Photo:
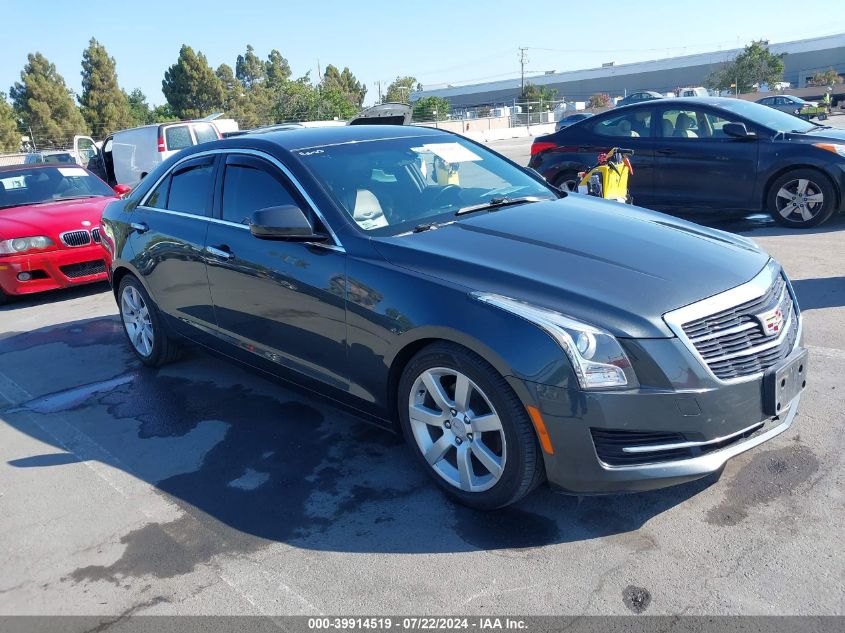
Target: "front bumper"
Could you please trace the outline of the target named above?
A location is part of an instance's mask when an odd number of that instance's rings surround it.
[[[92,244],[88,246],[66,249],[62,249],[40,253],[0,257],[0,288],[6,295],[25,295],[107,280],[106,265],[105,260],[107,255],[100,244]],[[30,273],[33,278],[24,282],[18,278],[19,273]]]
[[[579,390],[545,386],[509,378],[514,389],[534,403],[540,411],[554,451],[552,455],[544,453],[547,477],[552,486],[565,492],[580,494],[601,494],[650,490],[687,482],[721,471],[728,460],[786,431],[792,424],[800,403],[800,394],[776,416],[771,417],[764,414],[762,379],[693,392],[642,389],[628,392],[584,392]],[[633,438],[646,436],[658,437],[663,434],[676,436],[665,443],[654,440],[652,445],[685,447],[681,449],[634,454],[617,452],[618,447],[639,443]],[[608,451],[629,463],[606,462]]]

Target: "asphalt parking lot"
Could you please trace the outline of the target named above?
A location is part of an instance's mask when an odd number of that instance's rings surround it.
[[[213,357],[195,353],[162,370],[145,369],[129,353],[109,288],[97,286],[55,293],[0,308],[0,543],[4,565],[0,580],[0,614],[86,614],[119,617],[130,614],[614,614],[845,614],[845,554],[843,550],[845,438],[845,215],[816,229],[792,233],[761,217],[716,225],[751,237],[780,260],[793,280],[805,317],[805,341],[811,350],[810,381],[794,426],[786,433],[730,462],[722,476],[661,491],[626,496],[575,498],[540,490],[514,508],[483,514],[450,504],[429,482],[399,439],[326,404]],[[490,144],[525,164],[530,139]]]

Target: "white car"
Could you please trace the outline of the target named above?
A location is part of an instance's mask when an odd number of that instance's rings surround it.
[[[101,150],[90,137],[74,137],[74,151],[83,159],[82,163],[111,185],[122,184],[134,187],[150,172],[157,166],[181,150],[202,143],[219,139],[223,137],[213,123],[205,121],[182,121],[169,123],[148,125],[116,132],[107,137],[102,143]]]

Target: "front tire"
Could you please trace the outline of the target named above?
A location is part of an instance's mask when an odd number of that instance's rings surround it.
[[[451,498],[474,509],[491,510],[512,504],[524,497],[542,481],[545,474],[543,460],[533,428],[524,406],[503,377],[480,356],[462,347],[447,343],[435,343],[421,350],[407,365],[399,382],[398,395],[400,420],[405,438],[416,457],[438,486]]]
[[[820,172],[812,169],[796,169],[783,174],[772,183],[768,195],[767,206],[774,220],[783,225],[792,228],[808,228],[820,225],[831,217],[835,210],[837,202],[836,190],[828,178]]]
[[[569,192],[577,192],[580,180],[577,172],[573,171],[567,171],[557,176],[554,182],[554,186],[561,190]]]
[[[170,337],[161,315],[145,289],[138,279],[131,275],[127,275],[120,282],[118,292],[118,303],[122,322],[131,348],[140,361],[149,367],[159,367],[177,359],[179,352],[178,347]]]

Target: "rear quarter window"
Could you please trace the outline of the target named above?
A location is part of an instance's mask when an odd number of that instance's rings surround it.
[[[218,140],[218,136],[216,130],[211,125],[205,124],[194,125],[193,128],[198,144]]]

